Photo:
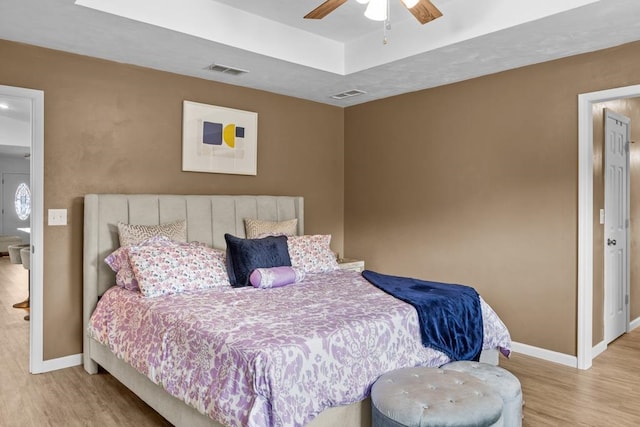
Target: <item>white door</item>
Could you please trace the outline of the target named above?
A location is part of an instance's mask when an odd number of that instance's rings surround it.
[[[628,247],[629,213],[629,118],[620,115],[606,108],[605,113],[605,219],[604,242],[605,251],[604,274],[604,311],[605,343],[609,343],[627,331],[628,317],[629,252]]]
[[[29,234],[22,231],[18,231],[18,228],[30,228],[30,175],[21,173],[2,173],[2,233],[5,235],[11,235],[20,236],[26,244],[29,242]],[[22,184],[29,191],[27,200],[25,196],[24,187],[21,187],[20,197],[17,202],[16,197],[18,189]],[[27,204],[29,208],[27,211]]]

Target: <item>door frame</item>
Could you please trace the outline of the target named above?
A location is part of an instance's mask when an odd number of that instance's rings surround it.
[[[625,199],[625,210],[624,214],[626,222],[624,233],[625,237],[624,277],[622,286],[625,297],[624,309],[625,333],[629,332],[630,316],[629,302],[630,288],[630,190],[630,126],[631,122],[630,118],[624,116],[609,108],[605,108],[603,118],[603,129],[606,135],[607,125],[607,121],[609,117],[626,125],[625,160],[625,176],[624,176],[626,192],[623,196]],[[607,263],[605,258],[604,263],[604,310],[603,314],[604,334],[603,341],[606,347],[612,341],[618,337],[611,339],[607,336],[607,327],[608,323],[606,314],[607,306],[609,300],[611,283],[609,283],[607,272]],[[604,196],[605,203],[607,199],[607,142],[607,136],[603,139],[605,146],[603,150],[605,166],[604,171],[605,175]],[[602,243],[603,247],[603,253],[606,259],[607,248],[606,222],[609,215],[606,211],[606,202],[605,205],[605,230]]]
[[[578,208],[578,272],[577,309],[578,313],[577,336],[577,368],[582,369],[588,369],[592,366],[593,356],[592,338],[593,328],[593,113],[592,108],[595,103],[605,102],[617,99],[640,97],[640,85],[635,85],[587,93],[578,94]]]
[[[0,85],[0,94],[10,96],[30,99],[32,102],[31,129],[30,183],[32,199],[32,208],[30,224],[31,231],[30,238],[31,247],[30,268],[31,291],[30,314],[30,348],[29,369],[31,373],[40,373],[48,370],[43,359],[43,254],[44,250],[43,241],[43,213],[44,149],[44,92],[40,90]]]

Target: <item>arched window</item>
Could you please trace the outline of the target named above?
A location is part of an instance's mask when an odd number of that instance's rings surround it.
[[[31,195],[30,190],[27,184],[23,183],[18,185],[15,195],[15,207],[16,213],[19,219],[24,221],[28,219],[30,215],[31,211]]]

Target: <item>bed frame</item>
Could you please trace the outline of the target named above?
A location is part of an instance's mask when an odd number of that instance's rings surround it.
[[[298,235],[304,234],[304,202],[302,197],[283,196],[172,195],[89,194],[84,198],[83,298],[83,325],[86,326],[100,296],[115,283],[115,275],[103,260],[119,246],[117,222],[148,225],[154,225],[185,219],[187,223],[187,240],[203,242],[215,248],[225,249],[224,233],[229,233],[241,237],[245,237],[244,218],[252,218],[274,221],[298,218]],[[224,427],[167,393],[159,386],[118,358],[106,347],[89,337],[85,331],[83,338],[83,359],[85,371],[95,375],[101,366],[176,427]],[[371,423],[371,405],[368,399],[350,405],[331,408],[324,411],[310,423],[308,427],[332,427],[336,425],[354,427],[369,427]],[[498,351],[483,351],[481,360],[495,365],[498,361]]]
[[[84,201],[83,296],[83,325],[87,325],[98,299],[115,281],[115,275],[104,262],[104,258],[119,246],[117,222],[153,225],[187,219],[187,240],[203,242],[212,247],[225,249],[224,233],[229,233],[241,237],[245,236],[243,218],[253,218],[275,221],[298,218],[298,235],[304,234],[304,203],[302,197],[279,196],[164,195],[88,194]],[[109,349],[91,338],[85,333],[83,337],[83,361],[85,370],[92,375],[98,372],[98,365],[102,367],[170,422],[178,427],[223,426],[172,396],[114,355]],[[310,427],[349,426],[370,426],[370,401],[368,399],[351,405],[327,409],[309,424]]]

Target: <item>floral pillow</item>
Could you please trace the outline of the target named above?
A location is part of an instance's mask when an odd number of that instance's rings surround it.
[[[128,266],[116,272],[116,284],[119,286],[132,291],[139,291],[138,283],[132,270],[130,266]]]
[[[305,273],[320,273],[338,270],[339,268],[335,255],[331,250],[330,245],[331,235],[306,235],[302,236],[289,236],[287,242],[292,267],[301,268]]]
[[[126,247],[120,247],[113,252],[108,256],[104,260],[107,265],[116,273],[125,268],[130,267],[129,259],[127,249]]]
[[[141,293],[147,297],[153,297],[230,285],[226,270],[225,262],[222,251],[199,245],[180,244],[173,246],[130,246],[128,250],[131,266]]]
[[[130,263],[128,253],[128,247],[121,246],[105,258],[105,262],[116,273],[124,268],[130,267]],[[174,246],[182,243],[176,242],[165,236],[159,235],[161,236],[155,236],[142,241],[137,245],[142,246],[146,246],[150,245],[155,246]]]
[[[120,247],[105,258],[105,261],[116,274],[116,285],[132,291],[139,291],[138,283],[134,273],[131,267],[129,255],[129,246],[125,247]],[[203,243],[197,242],[186,243],[173,241],[167,237],[160,235],[142,241],[138,246],[151,246],[164,247],[184,245],[194,245],[207,246]],[[217,250],[220,256],[224,257],[224,251]]]
[[[116,274],[116,284],[119,286],[132,291],[139,291],[138,284],[130,264],[128,249],[128,247],[120,247],[105,258],[105,261]],[[140,245],[150,245],[163,246],[176,245],[179,243],[171,241],[168,237],[162,236],[155,236],[140,243]]]

